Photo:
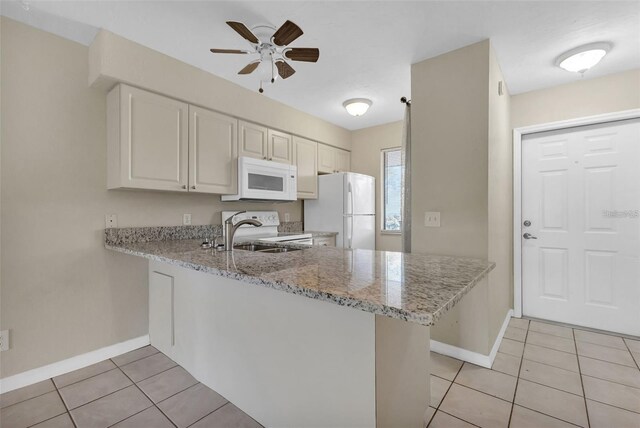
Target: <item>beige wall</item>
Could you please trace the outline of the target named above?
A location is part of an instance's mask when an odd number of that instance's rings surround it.
[[[265,204],[220,203],[219,196],[145,191],[106,190],[106,95],[103,89],[88,88],[88,48],[3,17],[1,21],[1,87],[2,97],[1,218],[2,240],[0,329],[11,329],[12,341],[11,350],[2,353],[0,376],[5,377],[132,338],[147,334],[147,264],[142,260],[106,251],[103,247],[104,215],[116,212],[120,226],[181,225],[182,213],[191,213],[193,224],[220,223],[221,209],[276,209],[282,214],[289,211],[292,220],[301,220],[301,203],[269,205]],[[333,134],[334,126],[316,119],[310,128],[328,130],[318,134]],[[282,123],[286,122],[289,110],[275,107],[273,115]],[[179,79],[190,79],[184,73]]]
[[[490,51],[488,97],[489,95],[488,165],[488,259],[497,263],[490,276],[488,292],[489,316],[489,339],[491,345],[499,333],[507,313],[513,305],[513,240],[512,236],[513,214],[513,177],[512,132],[510,126],[510,112],[511,100],[495,52],[491,46]],[[503,82],[504,95],[499,95],[499,82]]]
[[[511,122],[514,128],[536,124],[551,122],[626,110],[640,108],[640,69],[637,69],[593,79],[581,80],[576,76],[577,82],[516,95],[512,97]]]
[[[372,176],[376,178],[376,249],[383,251],[401,251],[401,236],[397,234],[381,233],[382,216],[383,210],[382,206],[383,202],[381,192],[383,181],[381,174],[381,150],[391,148],[397,148],[401,146],[403,122],[399,121],[369,128],[359,130],[352,132],[352,143],[351,166],[352,171]],[[404,107],[398,103],[398,108]]]
[[[509,114],[509,95],[497,96],[497,87],[502,75],[488,40],[412,65],[412,213],[413,219],[412,244],[414,252],[425,252],[490,259],[500,266],[432,328],[432,339],[487,355],[509,308],[510,238],[508,227],[511,223],[511,199],[509,181],[511,172]],[[428,228],[423,225],[424,213],[428,211],[441,211],[441,228]]]
[[[226,80],[104,30],[101,30],[89,49],[89,81],[93,86],[108,90],[117,82],[123,82],[142,88],[150,90],[191,103],[239,117],[277,129],[348,150],[351,150],[351,132],[345,129],[270,99],[254,91],[249,90]]]

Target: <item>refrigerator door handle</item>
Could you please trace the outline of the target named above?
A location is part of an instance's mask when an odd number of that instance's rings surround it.
[[[353,223],[354,215],[350,216],[350,221],[349,240],[349,244],[348,248],[351,249],[352,247],[353,228]]]

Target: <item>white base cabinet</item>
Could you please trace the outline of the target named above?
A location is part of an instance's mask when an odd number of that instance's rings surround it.
[[[150,294],[150,342],[183,367],[199,381],[215,390],[263,425],[271,427],[422,427],[429,400],[429,328],[260,286],[149,260]],[[233,251],[220,256],[228,258],[229,270],[234,270]]]

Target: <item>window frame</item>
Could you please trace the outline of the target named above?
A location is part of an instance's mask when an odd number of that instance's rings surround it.
[[[386,153],[396,151],[402,150],[401,146],[392,147],[381,149],[380,162],[381,179],[380,182],[381,207],[380,223],[379,225],[380,229],[380,233],[384,235],[401,235],[402,231],[400,230],[389,230],[385,229],[386,217],[386,195],[385,186],[386,182],[385,159]]]

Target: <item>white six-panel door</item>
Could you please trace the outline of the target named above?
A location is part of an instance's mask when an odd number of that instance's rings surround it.
[[[640,204],[640,120],[635,119],[527,135],[522,140],[522,215],[521,221],[522,251],[523,315],[633,335],[640,335]]]

